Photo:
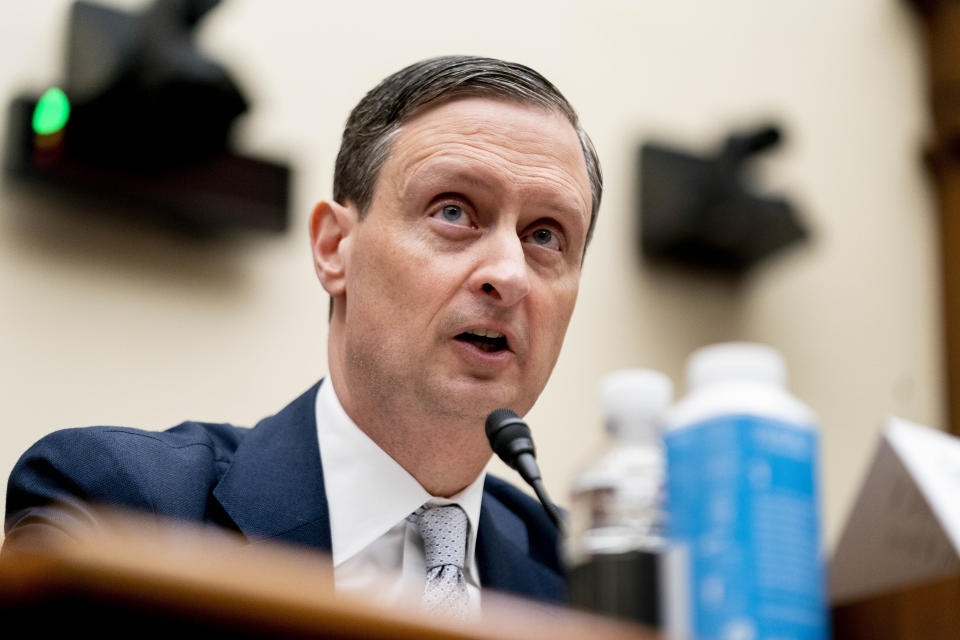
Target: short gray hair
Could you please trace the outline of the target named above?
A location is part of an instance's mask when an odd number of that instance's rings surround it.
[[[510,100],[523,104],[537,105],[563,114],[575,129],[583,151],[592,197],[591,214],[586,241],[591,239],[602,195],[602,174],[597,154],[574,109],[554,85],[533,69],[520,64],[489,58],[466,56],[444,56],[417,62],[389,76],[368,92],[352,111],[346,124],[334,174],[334,200],[342,204],[352,202],[358,209],[361,220],[372,202],[378,175],[391,150],[393,140],[403,124],[424,108],[458,97],[488,97]]]

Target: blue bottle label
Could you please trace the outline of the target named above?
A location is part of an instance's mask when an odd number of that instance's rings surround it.
[[[668,525],[670,539],[686,548],[688,559],[689,627],[695,638],[715,640],[819,640],[827,638],[817,500],[818,441],[815,429],[800,428],[781,421],[747,415],[734,415],[715,418],[666,434],[667,465]]]

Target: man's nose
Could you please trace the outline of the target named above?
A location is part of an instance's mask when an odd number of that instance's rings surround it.
[[[498,230],[479,246],[481,253],[478,267],[473,273],[470,281],[472,290],[499,306],[513,306],[529,294],[530,286],[527,262],[521,240],[513,230]]]

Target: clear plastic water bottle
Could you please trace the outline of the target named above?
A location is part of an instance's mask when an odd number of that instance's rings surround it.
[[[672,384],[666,376],[652,370],[632,369],[612,373],[601,384],[608,441],[572,486],[569,531],[566,552],[571,600],[574,606],[592,611],[623,617],[656,627],[662,623],[662,601],[660,593],[660,557],[666,545],[664,525],[664,455],[659,420],[672,401]]]
[[[819,436],[814,413],[787,391],[787,368],[781,355],[769,346],[746,343],[727,343],[706,347],[692,354],[687,365],[688,394],[668,414],[665,421],[668,476],[667,488],[670,540],[687,551],[688,593],[680,635],[709,640],[820,639],[827,637],[820,538],[818,463]]]

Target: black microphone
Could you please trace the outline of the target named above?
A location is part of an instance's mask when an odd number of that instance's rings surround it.
[[[548,496],[541,480],[541,474],[535,459],[535,449],[529,426],[511,409],[496,409],[488,415],[485,424],[485,431],[492,450],[509,466],[519,472],[525,481],[532,487],[554,525],[563,533],[563,527],[560,512]]]

